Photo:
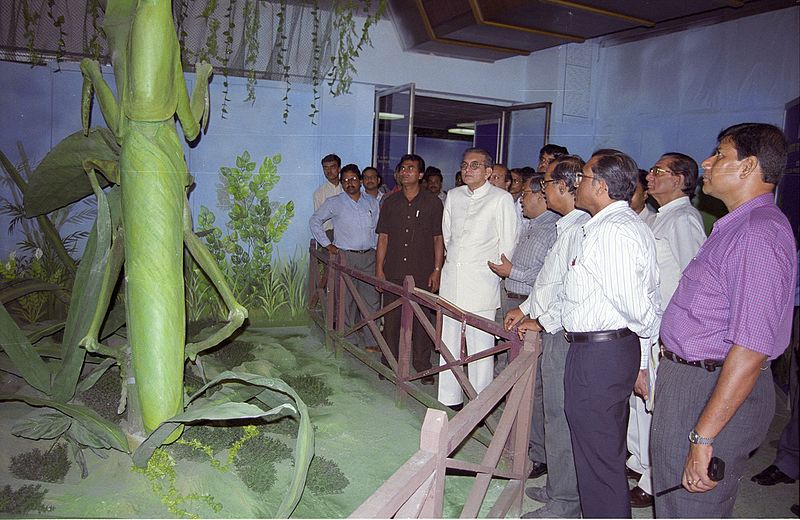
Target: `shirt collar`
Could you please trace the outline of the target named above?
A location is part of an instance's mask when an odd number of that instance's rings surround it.
[[[760,207],[774,205],[774,193],[770,192],[753,198],[742,204],[734,210],[716,221],[713,228],[713,232],[721,231],[730,226],[735,226],[737,222],[745,218],[754,210]]]
[[[659,207],[658,212],[660,214],[667,213],[678,209],[685,206],[691,206],[691,202],[688,196],[682,196]]]
[[[582,218],[589,215],[585,211],[575,208],[567,214],[563,216],[557,221],[556,225],[559,230],[563,230],[564,228],[569,227]]]
[[[629,205],[626,201],[615,201],[605,207],[592,217],[584,226],[585,230],[608,218],[613,215],[629,210],[633,213]]]
[[[471,197],[475,197],[479,198],[485,196],[493,186],[487,181],[481,186],[473,191],[467,186],[467,194]]]

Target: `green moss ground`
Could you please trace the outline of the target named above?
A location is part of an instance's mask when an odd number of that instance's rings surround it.
[[[425,409],[411,399],[403,409],[395,406],[393,384],[377,379],[376,374],[345,352],[338,358],[319,341],[319,330],[303,327],[261,329],[249,328],[238,339],[256,344],[255,360],[245,362],[241,369],[279,377],[283,374],[318,376],[334,391],[328,398],[330,405],[309,408],[316,431],[316,453],[337,463],[351,483],[340,494],[319,496],[306,490],[293,516],[301,518],[339,518],[348,516],[418,449],[420,428]],[[44,503],[54,508],[48,515],[55,517],[172,517],[143,475],[132,472],[130,457],[113,451],[106,460],[91,453],[86,454],[90,475],[81,481],[79,469],[74,464],[62,484],[42,484],[48,491]],[[268,517],[274,514],[287,488],[292,468],[288,463],[277,464],[277,481],[267,495],[259,495],[246,488],[232,470],[221,473],[206,462],[179,460],[176,467],[178,492],[185,494],[195,492],[211,494],[223,507],[218,513],[198,502],[184,504],[184,508],[202,517]],[[34,447],[47,450],[49,443],[28,441],[10,435],[10,426],[16,418],[24,416],[31,409],[19,404],[3,404],[0,408],[0,486],[8,484],[15,488],[32,482],[15,479],[7,469],[11,456]],[[474,478],[450,476],[446,481],[445,517],[457,517]],[[459,452],[458,457],[478,462],[484,451],[470,441]],[[500,485],[493,483],[487,495],[487,505],[491,504],[500,492]],[[215,364],[209,355],[205,366],[208,376],[224,368]],[[274,435],[293,447],[294,439],[284,435]],[[224,463],[225,452],[216,455]],[[44,513],[31,513],[40,518]]]

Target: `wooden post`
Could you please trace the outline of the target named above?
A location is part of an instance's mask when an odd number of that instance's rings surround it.
[[[407,393],[405,389],[405,385],[409,378],[412,354],[412,336],[414,316],[409,298],[415,286],[413,276],[407,275],[404,279],[403,286],[401,314],[401,322],[398,353],[396,397],[396,404],[401,405],[404,403]]]
[[[448,449],[449,438],[448,429],[448,419],[445,412],[438,410],[428,409],[421,431],[420,449],[431,452],[436,454],[436,468],[434,472],[431,490],[420,512],[420,516],[424,518],[442,518],[444,488],[446,473],[446,460],[449,454]]]
[[[317,289],[319,271],[318,262],[314,254],[317,244],[315,240],[311,239],[309,248],[308,279],[308,284],[307,301],[308,311],[311,312],[315,301],[315,297]]]

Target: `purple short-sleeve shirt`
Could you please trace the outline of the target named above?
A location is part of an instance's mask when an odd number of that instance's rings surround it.
[[[772,194],[764,194],[743,204],[717,222],[711,234],[684,271],[677,289],[664,313],[660,332],[662,342],[667,349],[688,360],[714,359],[723,361],[734,344],[765,355],[770,359],[778,357],[789,344],[792,323],[793,297],[797,267],[796,246],[788,219],[774,203]]]

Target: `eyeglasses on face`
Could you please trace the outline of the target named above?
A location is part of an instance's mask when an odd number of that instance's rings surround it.
[[[592,176],[581,173],[577,173],[576,175],[575,186],[578,186],[580,183],[584,178],[589,179],[594,179],[595,177],[596,176]]]
[[[650,168],[649,173],[653,175],[655,177],[659,177],[667,175],[674,175],[674,172],[673,172],[669,170],[654,166],[654,167]]]
[[[543,179],[539,181],[540,186],[543,191],[546,188],[547,184],[556,182],[557,181],[553,179],[547,180]]]
[[[342,181],[343,184],[352,183],[357,183],[361,180],[357,177],[349,177],[342,179]]]
[[[486,166],[486,164],[478,161],[473,161],[469,163],[463,161],[460,165],[460,169],[461,171],[470,170],[474,171],[479,169],[482,166]]]
[[[517,178],[512,177],[511,183],[514,184],[519,184],[523,182],[523,179]]]
[[[399,169],[399,171],[408,171],[415,172],[419,171],[419,169],[417,165],[402,165]]]

